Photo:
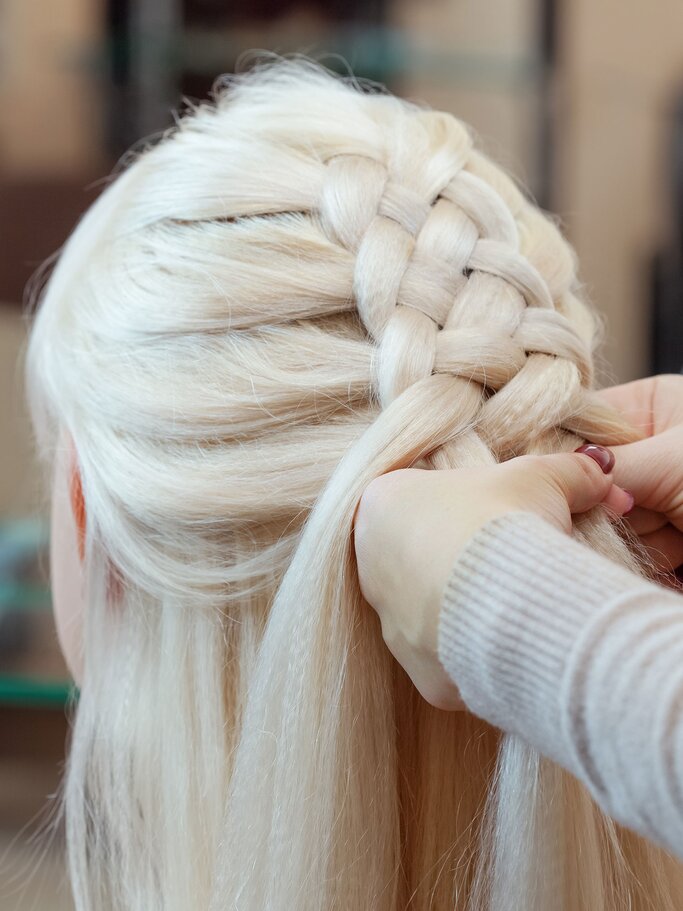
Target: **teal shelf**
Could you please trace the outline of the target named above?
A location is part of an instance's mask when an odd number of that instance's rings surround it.
[[[14,618],[28,628],[19,636],[16,654],[6,643],[0,668],[0,705],[7,706],[63,709],[73,701],[75,690],[61,661],[51,613],[50,592],[40,569],[46,563],[49,534],[47,521],[41,517],[0,520],[0,620],[11,624]],[[28,645],[22,642],[23,635],[28,637]]]
[[[41,707],[54,708],[65,707],[74,701],[77,697],[77,690],[73,684],[67,681],[58,681],[42,680],[17,676],[0,676],[0,705],[8,705],[26,707]]]

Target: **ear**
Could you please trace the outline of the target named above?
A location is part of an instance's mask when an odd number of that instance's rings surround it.
[[[69,474],[69,491],[71,507],[76,526],[78,551],[80,562],[84,563],[85,553],[86,511],[83,493],[82,482],[77,453],[73,440],[69,434],[68,440],[69,452],[68,470]]]

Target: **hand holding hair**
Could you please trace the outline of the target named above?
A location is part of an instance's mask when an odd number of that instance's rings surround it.
[[[637,442],[614,447],[615,463],[614,480],[628,489],[638,505],[629,516],[629,524],[639,536],[657,567],[668,573],[683,563],[683,422],[683,375],[659,375],[604,390],[599,393],[608,403],[623,412],[624,416],[643,433],[645,438]]]
[[[385,641],[423,696],[434,706],[448,710],[466,706],[473,714],[523,741],[576,776],[607,815],[682,858],[683,854],[683,767],[677,750],[683,734],[680,694],[683,688],[683,600],[679,594],[655,584],[589,548],[581,530],[571,540],[572,516],[600,504],[629,523],[660,568],[670,571],[683,563],[683,395],[683,377],[663,376],[639,381],[599,393],[646,435],[640,442],[611,448],[581,447],[595,462],[575,454],[516,458],[492,468],[470,471],[399,471],[375,479],[360,502],[356,522],[356,548],[361,591],[380,616]]]
[[[355,516],[355,546],[361,591],[380,616],[384,641],[425,699],[437,708],[451,710],[464,707],[457,689],[438,659],[437,641],[439,613],[446,582],[461,549],[478,529],[493,518],[517,511],[533,512],[563,531],[571,534],[572,514],[583,513],[600,504],[621,517],[633,507],[633,497],[613,483],[611,472],[614,462],[611,452],[601,446],[582,446],[583,453],[564,453],[540,456],[525,455],[488,468],[435,471],[404,469],[379,476],[366,488]]]

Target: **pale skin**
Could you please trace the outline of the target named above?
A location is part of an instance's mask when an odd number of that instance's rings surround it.
[[[606,476],[594,460],[574,453],[537,457],[522,457],[491,468],[463,471],[400,470],[375,479],[363,494],[355,517],[355,545],[361,591],[380,616],[385,642],[426,700],[438,708],[449,710],[463,708],[458,691],[439,662],[437,643],[439,611],[446,582],[457,556],[475,532],[489,520],[513,511],[532,511],[568,534],[571,530],[571,517],[603,502],[614,515],[625,515],[632,503],[629,492],[637,504],[627,519],[660,567],[669,571],[683,562],[683,376],[669,375],[641,380],[604,391],[602,395],[647,436],[643,441],[613,448],[615,470]]]
[[[521,457],[493,467],[453,471],[398,470],[377,478],[367,487],[356,511],[354,531],[359,580],[363,595],[380,617],[385,642],[424,697],[436,707],[449,710],[462,708],[461,698],[438,660],[437,631],[440,604],[446,581],[460,550],[485,521],[512,511],[533,511],[566,533],[571,533],[571,516],[603,503],[616,516],[624,515],[662,568],[670,569],[683,564],[683,402],[683,377],[666,375],[603,390],[602,395],[647,435],[643,441],[611,449],[617,459],[613,472],[605,475],[596,461],[580,453]],[[72,675],[78,683],[82,676],[82,629],[85,610],[83,566],[77,543],[88,519],[82,506],[76,449],[70,437],[64,433],[56,458],[52,511],[51,568],[53,603],[59,640]]]

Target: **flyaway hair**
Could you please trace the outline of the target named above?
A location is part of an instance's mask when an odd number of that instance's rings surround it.
[[[379,620],[360,594],[353,557],[352,518],[368,481],[398,467],[450,468],[487,465],[524,453],[570,450],[586,440],[607,445],[632,440],[635,434],[592,395],[597,320],[583,299],[573,252],[555,225],[475,144],[470,130],[456,118],[335,77],[315,64],[295,60],[270,63],[221,83],[213,100],[189,110],[160,142],[137,153],[84,216],[61,253],[35,314],[27,360],[30,402],[40,452],[50,466],[64,430],[75,440],[87,513],[85,556],[87,599],[83,680],[66,774],[65,803],[70,874],[78,911],[608,911],[673,911],[683,904],[683,878],[678,863],[604,817],[578,782],[513,737],[502,736],[471,715],[438,711],[423,700],[383,643]],[[638,572],[638,562],[605,514],[599,508],[578,522],[574,533],[596,550]]]

